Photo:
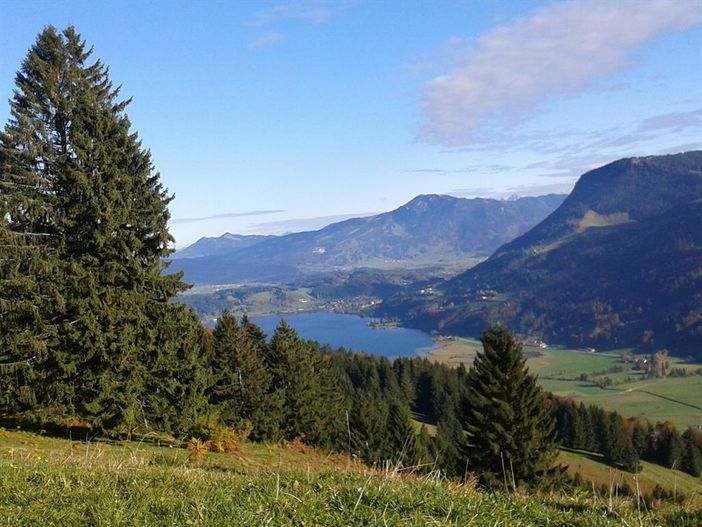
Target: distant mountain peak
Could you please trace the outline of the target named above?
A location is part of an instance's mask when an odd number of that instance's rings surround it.
[[[420,263],[424,266],[459,265],[474,258],[487,256],[499,245],[523,232],[554,210],[566,197],[554,195],[511,202],[487,199],[468,199],[436,194],[427,194],[418,196],[395,210],[372,216],[350,219],[329,225],[316,231],[301,232],[261,240],[249,236],[237,237],[228,233],[216,239],[204,239],[174,256],[170,270],[185,270],[185,280],[197,283],[232,283],[242,281],[283,281],[300,274],[361,267],[387,268]]]
[[[381,306],[378,314],[404,317],[406,322],[421,328],[459,334],[478,335],[488,323],[503,322],[519,333],[541,336],[551,342],[580,347],[615,348],[643,346],[653,350],[665,347],[676,353],[695,353],[702,359],[702,220],[702,150],[678,154],[620,159],[583,174],[566,200],[545,219],[520,236],[498,248],[487,260],[439,286],[443,295],[433,298],[412,296],[398,297]],[[487,301],[481,292],[490,290],[495,293]]]

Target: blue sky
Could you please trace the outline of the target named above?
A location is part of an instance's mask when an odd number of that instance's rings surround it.
[[[655,154],[702,148],[702,0],[441,1],[353,0],[110,2],[0,0],[0,101],[11,97],[15,72],[42,26],[74,24],[133,102],[127,111],[170,191],[174,193],[171,230],[181,248],[203,235],[277,233],[314,228],[346,216],[391,210],[421,193],[498,197],[568,191],[582,172],[623,156]],[[0,103],[0,121],[7,122],[8,104]]]

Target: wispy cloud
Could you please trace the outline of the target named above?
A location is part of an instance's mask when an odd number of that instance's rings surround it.
[[[281,33],[275,32],[271,32],[262,34],[252,40],[248,44],[248,48],[256,50],[267,48],[271,47],[280,43],[284,41],[286,36]]]
[[[514,186],[500,190],[490,187],[479,187],[457,188],[450,190],[449,194],[458,197],[472,198],[477,197],[496,199],[501,199],[510,198],[516,196],[520,197],[537,196],[556,193],[557,194],[569,194],[575,183],[575,179],[568,182]]]
[[[678,132],[690,128],[697,128],[702,127],[702,108],[696,110],[681,112],[672,112],[658,115],[644,119],[640,124],[639,128],[641,132],[648,131],[657,131],[663,129],[669,130],[673,132]],[[699,8],[702,10],[702,3]]]
[[[702,150],[702,141],[692,143],[688,143],[665,148],[665,149],[659,151],[658,154],[672,154],[690,151],[697,150]]]
[[[583,142],[582,146],[583,150],[597,150],[628,147],[632,147],[653,139],[663,134],[671,136],[687,130],[697,130],[702,132],[702,108],[686,111],[670,112],[651,116],[643,119],[627,129],[622,128],[611,130],[606,133],[601,132],[597,134],[597,139]]]
[[[318,230],[330,224],[354,218],[370,216],[378,213],[367,212],[369,213],[345,214],[324,216],[309,218],[302,218],[252,224],[248,226],[248,232],[264,234],[287,234],[293,232],[298,232]]]
[[[447,74],[436,77],[425,85],[422,98],[424,125],[419,135],[424,141],[451,146],[467,145],[474,141],[476,129],[488,123],[493,130],[499,131],[523,117],[550,97],[582,90],[607,77],[627,64],[637,46],[666,31],[680,31],[702,22],[702,10],[697,0],[648,0],[644,2],[636,0],[573,0],[555,4],[495,29],[481,37],[473,48],[462,56],[458,64]]]
[[[470,198],[475,197],[493,197],[497,192],[494,187],[467,187],[465,188],[459,188],[451,189],[448,194],[458,197],[466,197]]]
[[[555,193],[558,194],[566,194],[570,192],[575,184],[575,180],[570,182],[516,186],[508,188],[504,192],[500,193],[499,197],[506,197],[516,195],[521,197],[530,196],[536,196]]]
[[[436,174],[447,174],[449,171],[445,169],[433,168],[421,168],[419,169],[410,169],[404,170],[404,172],[409,173],[415,173]]]
[[[204,221],[240,217],[266,215],[285,212],[285,210],[256,210],[258,211],[236,212],[232,212],[200,217],[180,218],[174,218],[170,220],[170,224],[183,224]]]
[[[253,17],[253,25],[262,25],[287,20],[293,20],[309,22],[318,24],[326,22],[341,11],[349,7],[353,3],[348,1],[337,1],[335,2],[323,0],[296,0],[277,4],[267,9],[261,10],[255,13]]]

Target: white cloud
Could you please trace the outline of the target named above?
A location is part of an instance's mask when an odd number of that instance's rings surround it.
[[[199,217],[177,218],[170,219],[170,224],[182,224],[205,221],[233,218],[273,214],[285,212],[284,210],[276,209],[274,210],[261,210],[241,212],[229,212],[207,216]]]
[[[420,135],[423,140],[448,146],[468,145],[478,126],[490,124],[500,129],[519,112],[532,110],[550,96],[578,91],[607,76],[626,65],[635,47],[663,32],[682,30],[702,22],[702,11],[699,0],[573,0],[553,5],[491,31],[480,38],[477,43],[448,74],[434,78],[424,86],[422,100],[425,122]]]
[[[271,222],[265,222],[252,224],[247,227],[247,232],[254,234],[268,234],[281,235],[296,232],[312,231],[322,229],[328,225],[350,219],[374,215],[379,213],[375,212],[364,212],[366,213],[344,214],[314,217],[310,218],[297,218]]]
[[[266,33],[259,36],[248,43],[248,48],[253,49],[260,49],[270,47],[280,43],[284,41],[285,37],[282,33],[272,32],[270,33]]]

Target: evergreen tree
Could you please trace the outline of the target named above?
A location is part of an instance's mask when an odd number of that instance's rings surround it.
[[[416,463],[417,470],[421,472],[428,472],[441,467],[437,463],[437,455],[436,442],[429,434],[426,426],[422,424],[416,438],[418,455]]]
[[[143,354],[142,361],[145,366],[145,394],[141,398],[144,415],[147,424],[146,428],[173,432],[182,435],[191,432],[193,428],[210,410],[206,396],[206,392],[212,381],[211,375],[207,372],[203,358],[203,336],[202,327],[196,315],[182,304],[154,302],[150,306],[152,319],[160,320],[158,328],[152,335],[153,340],[146,349],[159,349],[157,353]]]
[[[106,68],[98,61],[89,64],[91,52],[72,26],[61,32],[48,26],[38,37],[17,74],[15,94],[10,102],[11,118],[0,138],[2,161],[0,192],[3,197],[3,219],[15,238],[41,245],[41,262],[32,262],[53,275],[58,294],[30,292],[49,301],[40,303],[37,313],[52,330],[44,360],[36,362],[37,376],[45,380],[36,387],[50,402],[55,418],[78,416],[99,429],[132,431],[149,423],[149,405],[157,405],[148,379],[156,367],[165,378],[182,379],[195,373],[184,374],[172,353],[179,345],[163,340],[167,337],[187,340],[200,333],[195,324],[187,324],[178,332],[171,331],[174,321],[186,316],[180,308],[167,301],[185,288],[180,275],[161,276],[162,258],[169,255],[168,196],[153,168],[149,152],[143,149],[124,111],[129,101],[118,101],[119,89],[113,89]],[[7,320],[18,320],[21,308],[15,303]],[[27,279],[34,271],[14,268]],[[41,323],[34,339],[44,340]],[[184,337],[185,328],[194,332]]]
[[[41,245],[30,243],[27,239],[12,232],[4,218],[3,195],[0,189],[0,415],[10,416],[35,411],[48,402],[42,389],[36,390],[41,385],[46,385],[45,373],[50,361],[49,350],[55,335],[55,325],[50,321],[60,314],[63,304],[63,300],[58,289],[50,260],[44,252]]]
[[[413,380],[412,378],[411,367],[409,359],[403,358],[394,360],[393,367],[396,373],[398,383],[404,399],[410,406],[414,405],[416,398],[416,393]]]
[[[682,438],[684,445],[684,450],[682,458],[682,470],[695,477],[699,477],[702,472],[702,453],[696,443],[695,431],[691,428],[689,428],[682,434]]]
[[[339,444],[345,427],[343,419],[345,412],[334,384],[337,380],[330,366],[330,362],[325,362],[321,354],[299,338],[297,332],[283,320],[274,332],[266,354],[266,364],[272,378],[272,387],[282,398],[282,417],[280,426],[282,438],[291,439],[301,435],[311,444],[326,446]]]
[[[555,429],[557,437],[563,445],[572,448],[576,448],[576,444],[578,440],[578,432],[580,424],[577,409],[572,401],[556,401],[557,406],[555,413],[556,425]]]
[[[661,425],[656,427],[658,432],[657,445],[656,449],[658,462],[666,467],[680,469],[684,450],[684,444],[681,436],[673,424],[667,421]]]
[[[454,415],[444,416],[438,423],[435,441],[436,458],[438,466],[450,477],[464,477],[467,468],[465,456],[462,455],[460,446],[465,442],[464,433],[460,423]]]
[[[619,465],[625,470],[632,472],[637,471],[639,466],[639,460],[636,452],[626,436],[624,429],[624,421],[622,417],[615,412],[611,413],[603,413],[605,419],[603,425],[607,432],[602,436],[607,438],[603,443],[602,451],[601,452],[608,463]]]
[[[412,467],[418,464],[425,457],[418,444],[417,438],[417,434],[411,422],[411,416],[407,405],[396,399],[392,399],[389,404],[388,423],[387,421],[386,433],[388,437],[388,447],[391,454],[390,460],[404,467]]]
[[[554,421],[542,391],[536,383],[536,377],[529,374],[521,348],[514,337],[503,326],[492,326],[482,334],[483,351],[479,352],[467,376],[468,390],[465,428],[468,434],[465,450],[468,460],[468,470],[477,474],[485,484],[495,485],[506,480],[511,484],[537,483],[550,469],[556,453],[556,445],[554,441]]]
[[[596,440],[590,414],[585,404],[581,402],[578,408],[578,421],[579,425],[578,430],[578,435],[576,439],[576,448],[578,448],[593,452],[596,451]]]
[[[650,431],[650,424],[644,419],[637,419],[632,435],[632,445],[638,456],[638,457],[642,458],[646,453],[648,446]]]
[[[238,324],[236,318],[226,310],[218,319],[214,335],[214,351],[211,363],[214,377],[214,382],[211,388],[210,402],[218,408],[219,417],[228,425],[234,425],[247,419],[253,426],[252,439],[267,438],[271,427],[267,422],[272,409],[270,400],[271,388],[271,379],[264,362],[264,349],[259,348],[261,342],[254,338],[250,327]]]
[[[350,414],[350,421],[349,425],[353,451],[369,465],[377,465],[391,458],[393,454],[389,446],[387,427],[389,416],[389,405],[377,392],[358,391],[355,396],[353,402],[353,410]]]

